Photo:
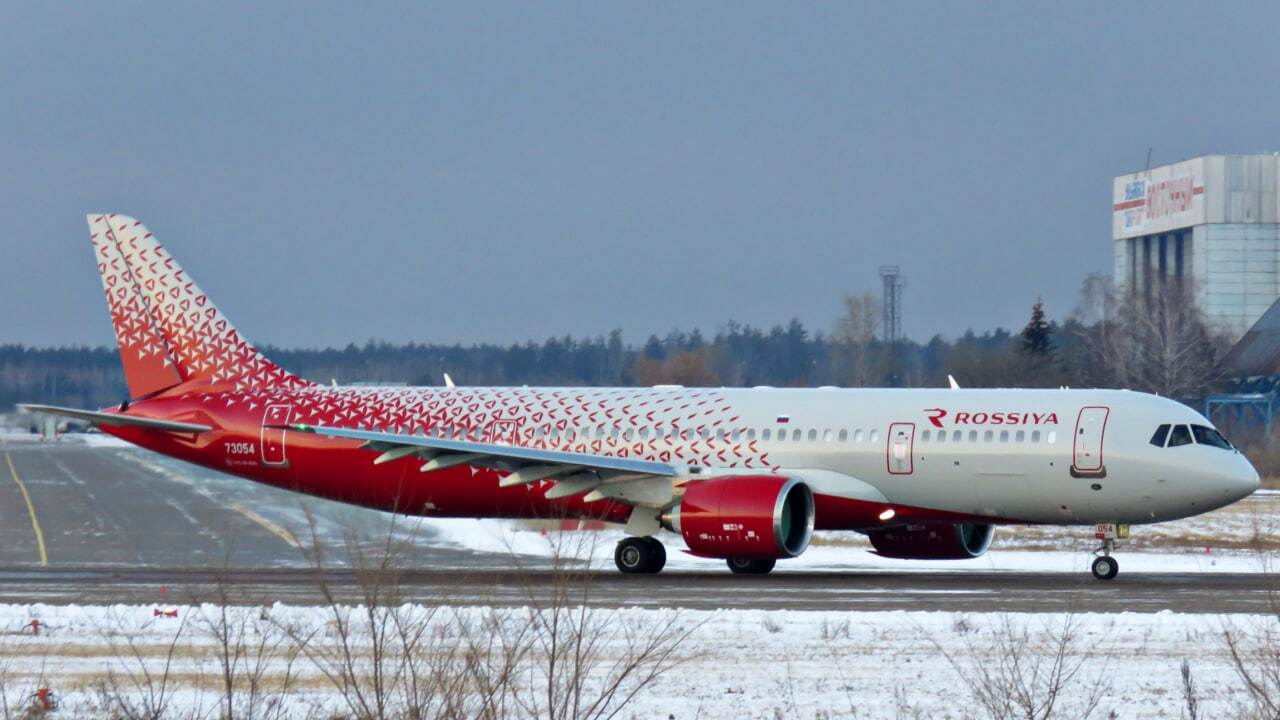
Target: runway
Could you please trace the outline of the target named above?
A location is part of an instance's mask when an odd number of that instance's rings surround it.
[[[1111,612],[1264,613],[1274,611],[1279,597],[1274,581],[1257,574],[1133,575],[1105,584],[1079,575],[988,573],[780,573],[759,577],[673,571],[656,576],[624,576],[612,571],[555,573],[544,570],[415,571],[360,578],[345,570],[318,572],[300,568],[222,571],[179,568],[123,568],[0,568],[0,602],[67,604],[216,602],[224,593],[236,604],[315,604],[327,601],[322,589],[342,601],[359,602],[367,590],[376,587],[387,601],[445,605],[514,605],[545,604],[562,594],[574,605],[582,601],[597,607],[794,610],[927,610],[973,612]]]
[[[144,603],[210,601],[224,591],[240,603],[313,603],[323,601],[322,584],[343,600],[358,600],[362,585],[343,563],[344,534],[353,529],[386,535],[391,516],[313,499],[170,461],[133,449],[88,446],[71,441],[55,444],[10,441],[3,446],[9,478],[0,483],[0,603]],[[1256,573],[1128,573],[1109,583],[1095,581],[1085,573],[961,572],[919,570],[816,572],[781,570],[767,577],[734,576],[725,571],[669,570],[657,576],[623,576],[610,569],[563,578],[547,571],[548,561],[468,551],[426,535],[413,536],[401,561],[413,570],[395,576],[401,600],[427,603],[520,605],[544,601],[569,586],[573,596],[601,606],[830,610],[922,610],[1038,612],[1267,612],[1275,608],[1275,577]],[[326,551],[325,572],[316,573],[306,550],[316,543]],[[314,539],[293,534],[314,531]]]

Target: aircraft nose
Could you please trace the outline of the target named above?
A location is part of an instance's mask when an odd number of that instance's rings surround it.
[[[1227,477],[1228,491],[1238,500],[1248,496],[1261,487],[1260,475],[1244,455],[1239,454],[1232,470]]]

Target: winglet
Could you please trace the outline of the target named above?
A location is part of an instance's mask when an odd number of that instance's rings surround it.
[[[952,375],[948,374],[947,377],[949,384],[950,389],[957,390],[961,389],[960,385],[957,382]]]
[[[456,387],[455,383],[447,372],[443,374],[443,376],[446,388],[452,389]]]

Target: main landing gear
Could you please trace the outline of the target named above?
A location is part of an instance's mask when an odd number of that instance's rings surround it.
[[[766,574],[772,571],[776,564],[776,560],[771,558],[765,559],[731,558],[726,561],[729,568],[734,574]]]
[[[628,537],[618,542],[615,551],[615,563],[620,572],[627,574],[654,574],[660,572],[666,564],[666,552],[662,543],[654,537]]]

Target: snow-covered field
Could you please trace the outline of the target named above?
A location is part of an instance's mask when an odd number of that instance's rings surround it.
[[[1203,718],[1239,717],[1248,696],[1229,659],[1222,633],[1232,628],[1256,639],[1261,629],[1280,630],[1275,617],[1159,614],[997,615],[936,612],[776,612],[725,610],[703,612],[623,609],[591,611],[585,625],[599,642],[598,653],[586,664],[588,697],[596,693],[618,664],[634,658],[635,644],[655,637],[673,639],[675,666],[638,693],[619,718],[965,718],[989,716],[972,694],[977,672],[1008,667],[1011,654],[1021,651],[1020,670],[995,675],[999,686],[1050,671],[1057,647],[1063,647],[1063,669],[1077,669],[1061,693],[1059,718],[1080,718],[1084,700],[1094,692],[1101,698],[1095,717],[1174,718],[1185,716],[1180,662],[1189,661]],[[157,607],[6,606],[0,606],[0,674],[9,708],[27,703],[40,686],[51,689],[60,706],[54,717],[106,717],[114,695],[138,704],[167,702],[162,718],[217,717],[221,689],[220,644],[211,629],[218,626],[218,606],[176,607],[176,617],[157,616]],[[268,703],[287,685],[286,717],[350,717],[336,663],[342,633],[331,609],[280,606],[231,609],[231,628],[245,628],[241,674],[263,661],[258,684]],[[429,610],[406,606],[396,610],[406,626],[422,633],[415,660],[438,679],[460,671],[446,662],[449,651],[465,643],[465,630],[502,626],[496,634],[511,641],[528,624],[529,608]],[[534,641],[523,655],[512,691],[526,702],[544,702],[546,681],[545,643]],[[368,627],[357,621],[351,634],[357,675],[372,671]],[[392,681],[388,694],[396,704],[403,703],[403,686]],[[473,682],[488,678],[491,670],[469,668]],[[38,636],[28,629],[33,618],[42,623]],[[1074,629],[1063,643],[1065,624]],[[364,693],[374,687],[366,676]]]

